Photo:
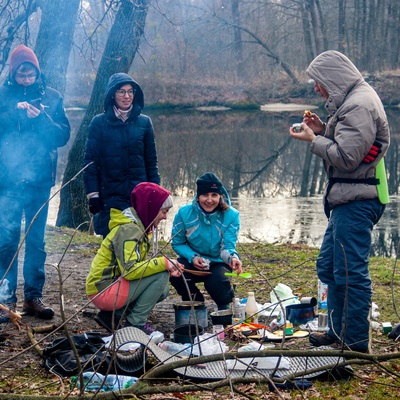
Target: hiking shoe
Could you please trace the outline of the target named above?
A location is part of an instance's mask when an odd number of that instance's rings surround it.
[[[1,309],[0,310],[0,323],[6,323],[10,322],[9,314],[5,311]],[[2,304],[10,310],[15,312],[16,310],[16,303],[4,303],[6,304]]]
[[[23,311],[27,313],[28,315],[32,315],[38,318],[43,319],[50,319],[54,316],[54,312],[53,309],[45,305],[40,298],[36,298],[26,301],[24,301],[23,307]]]
[[[325,346],[329,346],[335,343],[336,343],[337,339],[331,336],[326,332],[322,333],[323,332],[312,332],[314,333],[310,333],[309,340],[310,344],[316,347]]]
[[[125,327],[133,327],[137,328],[141,330],[148,335],[151,335],[154,331],[155,333],[155,329],[154,329],[147,323],[143,325],[133,325],[128,321],[127,320],[124,326]]]
[[[114,331],[112,329],[117,330],[119,325],[120,319],[116,314],[111,311],[106,311],[100,310],[94,318],[95,321],[101,326],[111,333]],[[114,319],[113,321],[113,317],[114,315]],[[113,324],[114,321],[114,326]]]
[[[400,324],[399,322],[388,335],[388,337],[395,340],[395,341],[399,341],[400,339]]]
[[[335,350],[346,351],[352,351],[369,354],[369,349],[367,348],[360,348],[353,346],[349,346],[338,340],[334,343],[328,346],[331,348]]]
[[[154,331],[155,333],[155,329],[154,329],[150,326],[151,325],[147,323],[143,325],[143,327],[139,328],[148,335],[151,335]]]

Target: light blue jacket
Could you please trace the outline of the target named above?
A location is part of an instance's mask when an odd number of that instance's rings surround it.
[[[194,256],[201,256],[213,262],[223,262],[229,265],[232,256],[234,255],[239,258],[236,248],[240,226],[240,212],[231,206],[225,212],[217,211],[213,213],[207,213],[202,210],[195,197],[192,203],[181,207],[175,216],[172,231],[172,247],[179,256],[185,258],[191,263]],[[230,200],[226,192],[224,197],[230,206]]]

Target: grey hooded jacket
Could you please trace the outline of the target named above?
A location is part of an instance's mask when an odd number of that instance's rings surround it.
[[[324,134],[315,138],[311,144],[311,152],[323,159],[325,169],[329,178],[340,178],[361,179],[374,178],[376,166],[380,159],[386,154],[390,141],[390,133],[387,119],[382,102],[376,92],[364,79],[353,63],[341,53],[336,51],[326,51],[315,58],[311,63],[306,71],[308,75],[327,90],[329,97],[324,105],[328,113],[328,122]],[[357,200],[373,199],[378,197],[376,186],[363,183],[334,183],[326,199],[331,208],[335,206]],[[370,163],[364,163],[363,159],[368,153],[375,140],[379,141],[382,145],[381,152],[376,160]]]

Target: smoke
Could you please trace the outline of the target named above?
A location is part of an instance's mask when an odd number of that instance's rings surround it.
[[[9,283],[7,279],[4,279],[0,286],[0,303],[4,304],[8,302],[9,294]]]

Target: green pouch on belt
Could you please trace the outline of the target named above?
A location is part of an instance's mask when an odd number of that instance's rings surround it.
[[[388,190],[386,171],[385,167],[384,158],[382,158],[378,163],[376,167],[376,171],[375,174],[376,179],[379,179],[379,183],[377,185],[378,197],[381,203],[383,204],[387,204],[390,202]]]

